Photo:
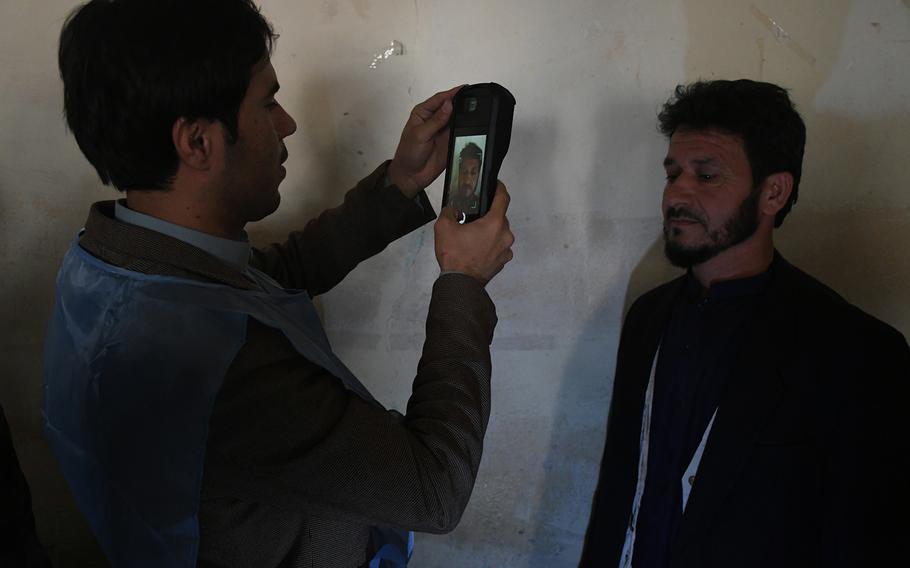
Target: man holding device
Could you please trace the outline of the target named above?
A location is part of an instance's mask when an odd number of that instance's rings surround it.
[[[288,155],[283,140],[297,129],[294,121],[275,98],[279,85],[269,58],[276,35],[251,0],[92,0],[72,13],[61,33],[59,60],[68,126],[102,181],[126,193],[126,199],[93,204],[84,228],[63,261],[45,349],[45,432],[81,508],[113,566],[402,566],[413,544],[407,531],[446,532],[454,528],[467,504],[478,468],[490,409],[490,343],[497,316],[483,286],[511,259],[512,236],[505,215],[510,198],[501,183],[486,217],[468,226],[459,226],[453,209],[444,209],[435,225],[435,252],[443,275],[434,283],[423,350],[406,415],[384,409],[333,353],[309,298],[330,289],[363,260],[434,217],[424,190],[445,169],[454,89],[436,95],[413,108],[394,156],[347,193],[343,204],[322,214],[282,244],[252,249],[243,230],[246,223],[264,218],[277,208]]]

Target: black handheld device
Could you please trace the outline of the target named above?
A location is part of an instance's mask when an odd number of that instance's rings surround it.
[[[470,222],[486,214],[493,200],[501,164],[509,148],[515,99],[507,89],[495,83],[486,83],[464,86],[453,98],[453,108],[443,200],[443,206],[452,205],[458,212],[460,223]]]

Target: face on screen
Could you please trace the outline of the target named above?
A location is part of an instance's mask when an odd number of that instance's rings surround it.
[[[466,157],[461,159],[459,166],[459,170],[458,174],[459,182],[458,195],[463,196],[469,196],[475,192],[480,169],[480,160],[472,157]]]
[[[451,184],[449,190],[450,200],[455,207],[463,212],[476,213],[479,209],[479,184],[482,173],[486,135],[477,135],[475,136],[457,136],[455,144],[455,172],[451,179]]]

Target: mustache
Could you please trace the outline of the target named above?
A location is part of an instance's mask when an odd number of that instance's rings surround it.
[[[288,151],[286,147],[282,147],[282,151],[280,163],[282,163],[282,164],[288,159],[289,155]]]
[[[696,222],[702,225],[705,225],[705,220],[699,215],[685,207],[669,207],[664,216],[665,222],[677,219]]]

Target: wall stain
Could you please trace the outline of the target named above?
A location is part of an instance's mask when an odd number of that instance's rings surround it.
[[[612,45],[605,50],[604,55],[605,61],[608,61],[621,54],[625,51],[626,35],[624,31],[618,31],[613,36],[613,40]]]
[[[339,11],[338,4],[337,0],[324,0],[320,8],[320,10],[323,15],[325,21],[331,21],[338,15]]]
[[[841,52],[851,0],[806,0],[798,5],[784,0],[683,0],[682,5],[685,24],[686,49],[684,75],[687,82],[705,78],[749,78],[781,83],[805,101],[811,101],[828,79]],[[824,23],[817,18],[818,13],[825,13]],[[797,62],[802,71],[797,73],[792,66]]]
[[[369,19],[370,4],[370,0],[350,0],[350,2],[355,11],[360,18],[367,20]]]

